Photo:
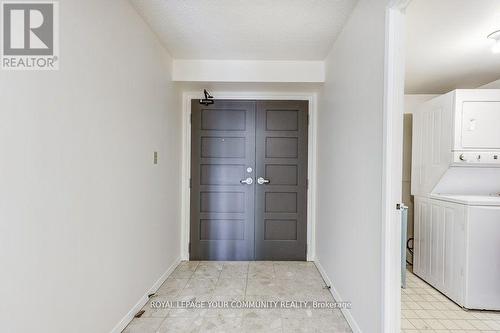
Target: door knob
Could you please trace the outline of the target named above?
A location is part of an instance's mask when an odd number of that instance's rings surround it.
[[[257,181],[259,185],[268,184],[270,183],[270,180],[266,179],[262,177],[259,177]]]
[[[253,183],[253,179],[250,177],[247,178],[242,180],[240,180],[241,185],[242,184],[244,184],[251,185]]]
[[[399,203],[396,205],[396,209],[401,211],[408,210],[408,206],[407,206],[403,203]]]

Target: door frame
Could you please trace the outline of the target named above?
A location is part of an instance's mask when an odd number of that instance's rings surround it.
[[[317,136],[317,93],[308,92],[306,93],[285,93],[263,92],[237,92],[217,91],[215,90],[210,93],[217,99],[254,100],[307,100],[309,104],[308,155],[308,178],[309,182],[307,196],[307,261],[315,261],[315,254],[316,194],[316,168],[317,146],[316,140]],[[182,158],[181,203],[181,242],[180,246],[181,260],[189,260],[190,224],[190,186],[191,164],[191,99],[197,99],[204,98],[202,91],[188,91],[182,93]]]
[[[400,332],[401,328],[401,241],[401,211],[396,209],[396,205],[402,202],[402,154],[404,102],[405,74],[405,44],[406,30],[405,11],[411,0],[391,0],[386,8],[385,43],[384,88],[383,169],[382,192],[382,241],[381,245],[382,253],[382,320],[381,332],[387,333]]]

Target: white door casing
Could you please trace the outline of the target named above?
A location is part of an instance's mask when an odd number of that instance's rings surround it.
[[[211,91],[211,94],[217,99],[265,100],[307,100],[309,104],[308,158],[308,185],[307,208],[307,261],[315,261],[315,233],[316,211],[316,166],[317,146],[316,142],[317,134],[317,94],[309,92],[305,93],[285,93],[263,92],[235,92]],[[181,209],[181,260],[189,260],[189,241],[190,237],[189,233],[190,223],[190,202],[191,130],[190,116],[191,112],[191,100],[194,99],[204,98],[203,94],[200,90],[199,92],[184,92],[182,102],[183,121],[182,126],[183,137],[182,142],[182,150],[183,154],[182,158]]]
[[[386,12],[385,78],[384,97],[384,156],[382,196],[383,200],[382,219],[383,223],[382,230],[382,260],[383,266],[382,287],[382,326],[380,331],[390,333],[400,332],[401,294],[400,288],[401,270],[401,211],[395,207],[402,202],[402,152],[403,130],[404,96],[405,55],[405,9],[411,0],[394,0],[389,3]]]

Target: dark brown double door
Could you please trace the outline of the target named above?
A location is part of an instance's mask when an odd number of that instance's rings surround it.
[[[308,101],[269,101],[217,100],[211,105],[201,105],[198,100],[192,100],[191,203],[190,250],[190,260],[305,260],[307,245],[307,149]]]

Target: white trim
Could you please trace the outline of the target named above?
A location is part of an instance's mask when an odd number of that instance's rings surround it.
[[[153,285],[138,301],[130,310],[111,331],[111,333],[118,333],[122,332],[129,323],[133,320],[135,315],[139,312],[148,301],[149,300],[148,295],[155,293],[179,264],[181,260],[178,257],[174,262],[162,275]]]
[[[314,83],[320,83],[325,81],[325,74],[324,61],[302,61],[260,60],[194,60],[174,59],[173,64],[173,81],[202,82],[280,82],[288,83],[293,82],[303,83],[307,82]]]
[[[341,296],[332,283],[326,272],[322,266],[319,259],[317,257],[314,262],[323,279],[328,286],[330,286],[330,291],[333,297],[336,302],[342,302],[346,301]],[[360,333],[362,332],[352,314],[350,309],[341,308],[341,311],[351,328],[354,333]]]
[[[383,204],[382,215],[382,263],[383,267],[382,274],[382,322],[381,332],[391,333],[400,331],[401,295],[400,287],[401,265],[401,249],[400,245],[401,223],[401,212],[396,210],[396,204],[402,202],[402,154],[405,64],[405,16],[404,11],[410,0],[392,0],[386,12],[386,26],[384,102],[384,135],[382,199]]]
[[[412,0],[391,0],[388,4],[387,8],[397,10],[403,13],[405,13],[406,8],[408,7]]]
[[[211,94],[217,99],[265,100],[307,100],[309,104],[308,158],[308,172],[309,186],[307,200],[307,247],[307,261],[313,261],[315,257],[316,196],[316,169],[317,147],[316,141],[317,137],[317,93],[283,93],[261,92],[233,92],[211,91]],[[189,235],[190,217],[190,194],[189,181],[190,177],[191,131],[190,117],[191,111],[191,99],[197,99],[202,97],[200,92],[183,92],[183,135],[182,146],[183,150],[182,165],[182,211],[181,218],[182,222],[181,231],[181,256],[182,260],[189,260],[189,254],[188,248],[190,239]]]

